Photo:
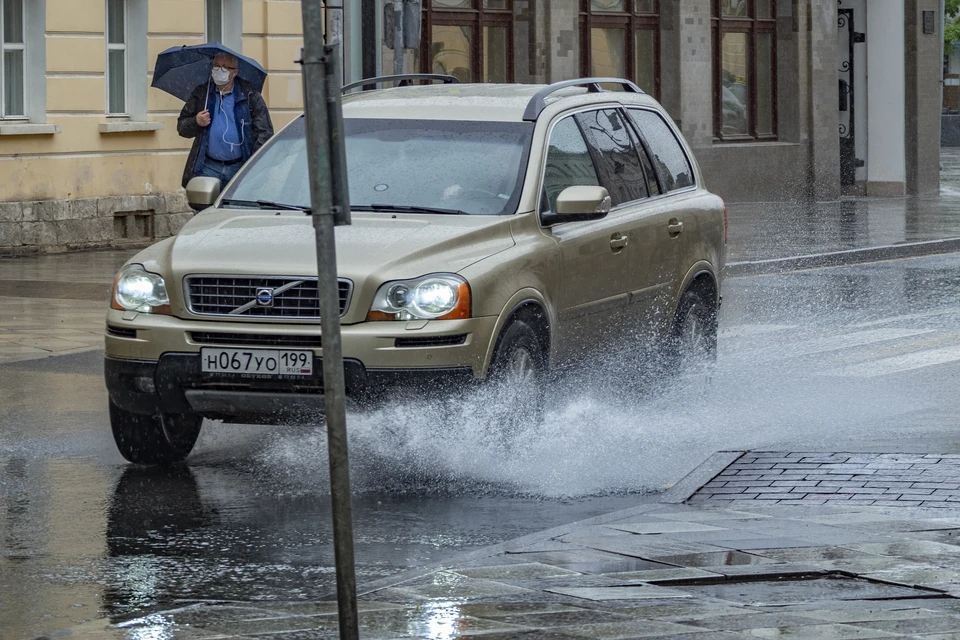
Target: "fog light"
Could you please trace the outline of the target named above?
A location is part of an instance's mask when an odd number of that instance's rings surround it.
[[[147,393],[152,394],[156,392],[156,388],[154,378],[147,376],[138,376],[134,378],[134,385],[137,390],[143,393]]]

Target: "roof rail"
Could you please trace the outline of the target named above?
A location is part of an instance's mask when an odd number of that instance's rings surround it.
[[[637,85],[628,80],[617,78],[608,78],[590,77],[556,82],[538,91],[530,100],[523,115],[523,121],[536,121],[540,114],[546,106],[546,98],[559,90],[571,87],[585,86],[591,94],[605,91],[600,84],[614,84],[622,86],[625,92],[636,93],[644,93]]]
[[[460,83],[459,79],[453,75],[435,74],[402,74],[398,75],[391,75],[368,78],[345,85],[341,90],[345,93],[349,90],[359,87],[364,87],[381,83],[381,82],[390,81],[406,83],[407,81],[418,80],[430,80],[441,81],[445,84]]]

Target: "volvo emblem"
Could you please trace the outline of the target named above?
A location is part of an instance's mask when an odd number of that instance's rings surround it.
[[[270,288],[261,288],[257,290],[256,297],[256,302],[258,307],[266,307],[268,308],[273,307],[274,301],[274,289]]]

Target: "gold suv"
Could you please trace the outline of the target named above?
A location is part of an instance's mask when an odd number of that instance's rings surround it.
[[[536,413],[543,404],[542,380],[549,370],[633,346],[642,334],[671,356],[714,357],[726,240],[724,202],[706,190],[691,150],[663,108],[629,81],[584,78],[546,86],[484,84],[409,86],[347,94],[343,104],[352,225],[336,228],[343,352],[348,395],[362,401],[378,398],[390,386],[497,384],[510,395],[511,411]],[[322,339],[318,314],[315,241],[310,215],[304,118],[296,118],[261,149],[223,190],[208,178],[196,178],[187,188],[192,206],[203,210],[177,234],[142,251],[118,272],[107,317],[105,373],[113,434],[121,454],[132,462],[155,463],[185,459],[196,441],[203,417],[235,422],[276,423],[322,407]]]

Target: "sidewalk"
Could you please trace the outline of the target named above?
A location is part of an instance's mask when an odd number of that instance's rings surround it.
[[[360,625],[363,638],[578,638],[923,638],[933,640],[960,637],[960,513],[952,506],[960,502],[960,455],[775,452],[719,452],[663,495],[660,502],[587,520],[469,553],[444,566],[416,570],[360,588]],[[69,638],[264,638],[294,640],[337,637],[336,602],[185,603],[182,608],[116,624],[98,620],[69,630]]]
[[[942,148],[941,154],[942,165],[940,194],[931,196],[894,198],[845,198],[839,202],[802,205],[783,203],[732,204],[728,207],[729,229],[728,268],[731,275],[770,272],[956,251],[960,250],[960,148]]]

